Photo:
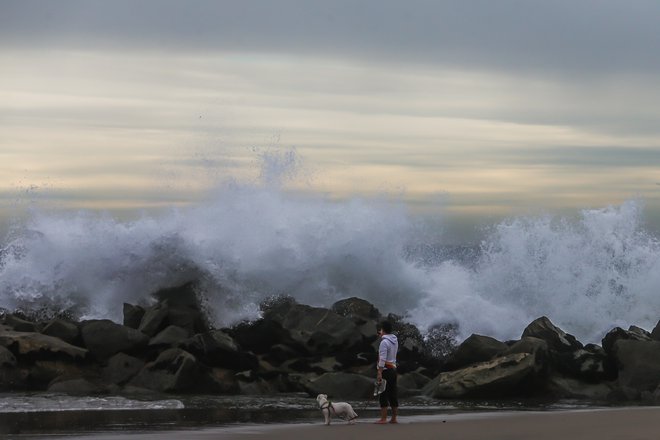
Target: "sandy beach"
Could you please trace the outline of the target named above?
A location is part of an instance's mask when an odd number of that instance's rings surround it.
[[[374,438],[380,440],[423,439],[498,440],[556,440],[560,439],[609,440],[655,440],[660,438],[660,408],[656,407],[539,412],[503,412],[404,417],[398,425],[375,425],[373,420],[363,420],[353,426],[340,421],[326,427],[321,422],[310,424],[288,424],[241,426],[213,428],[198,430],[174,431],[147,433],[120,433],[76,436],[79,440],[90,439],[112,440],[129,437],[134,440],[199,439],[240,440],[263,439],[297,439],[332,440],[340,438],[345,440]]]

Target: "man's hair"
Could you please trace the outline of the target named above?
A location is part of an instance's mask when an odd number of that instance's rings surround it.
[[[391,322],[387,321],[382,321],[379,326],[379,329],[383,330],[386,333],[392,333],[392,326]]]

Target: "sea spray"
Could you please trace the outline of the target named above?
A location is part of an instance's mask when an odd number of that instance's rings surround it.
[[[442,244],[442,235],[423,229],[404,204],[386,197],[337,201],[312,193],[294,193],[283,189],[278,167],[300,166],[295,157],[270,160],[260,182],[221,184],[204,202],[127,222],[90,212],[52,214],[37,212],[7,236],[0,253],[0,307],[12,310],[19,308],[45,308],[71,311],[82,318],[108,318],[121,322],[122,302],[147,303],[155,290],[196,280],[215,325],[222,326],[259,317],[259,303],[272,295],[288,294],[302,303],[325,306],[345,297],[357,296],[374,303],[381,311],[404,315],[423,330],[440,324],[457,328],[459,340],[477,332],[503,339],[517,338],[530,321],[542,315],[585,342],[598,342],[603,333],[615,326],[639,325],[650,329],[660,319],[660,246],[657,239],[643,230],[643,205],[633,200],[616,207],[583,211],[576,220],[552,217],[515,218],[493,226],[479,248],[458,254]],[[417,249],[437,249],[435,260]]]

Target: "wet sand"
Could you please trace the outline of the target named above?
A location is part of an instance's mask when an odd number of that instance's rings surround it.
[[[241,426],[149,433],[121,433],[88,435],[74,437],[80,439],[112,440],[129,438],[133,440],[216,439],[220,440],[283,439],[345,440],[356,439],[400,440],[449,439],[472,440],[572,440],[577,439],[592,440],[660,440],[660,407],[629,408],[538,412],[513,412],[473,413],[448,415],[403,417],[398,425],[377,425],[373,423],[376,419],[362,420],[353,426],[337,420],[331,426],[324,426],[320,416],[318,423]]]

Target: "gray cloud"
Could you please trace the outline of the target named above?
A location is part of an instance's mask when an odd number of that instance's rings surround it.
[[[616,0],[565,0],[545,1],[493,0],[451,1],[421,0],[405,2],[390,0],[312,2],[305,0],[180,1],[176,0],[62,0],[57,2],[44,0],[4,0],[0,5],[0,43],[5,47],[43,47],[178,50],[202,52],[213,50],[275,52],[375,59],[391,63],[410,62],[479,67],[488,66],[505,70],[538,69],[550,72],[660,71],[660,58],[656,56],[660,35],[657,19],[660,15],[660,3],[654,0],[627,2]]]

